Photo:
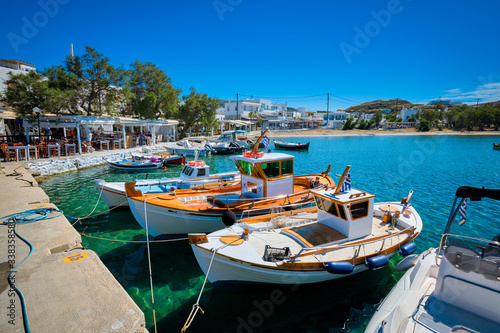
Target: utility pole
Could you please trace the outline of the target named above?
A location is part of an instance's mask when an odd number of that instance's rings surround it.
[[[236,113],[236,120],[239,120],[239,109],[238,105],[239,107],[238,92],[236,95],[237,99],[236,110],[237,115]]]
[[[475,99],[477,100],[476,109],[477,111],[478,107],[478,103],[480,99],[479,98]]]
[[[326,96],[326,128],[328,128],[328,116],[330,112],[330,93],[327,93]]]

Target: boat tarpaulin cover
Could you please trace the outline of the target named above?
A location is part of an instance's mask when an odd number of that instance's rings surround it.
[[[466,198],[471,198],[471,200],[480,200],[480,199],[485,197],[497,200],[500,200],[500,190],[498,189],[494,189],[478,188],[467,186],[462,186],[457,189],[456,194],[457,197]]]

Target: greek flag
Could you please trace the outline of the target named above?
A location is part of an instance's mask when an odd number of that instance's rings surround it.
[[[262,140],[263,146],[264,144],[265,149],[269,149],[269,141],[266,135]]]
[[[347,178],[345,178],[342,184],[341,190],[342,192],[346,192],[350,190],[351,190],[351,181],[350,176],[351,178],[350,170],[347,175]]]
[[[466,221],[467,202],[467,199],[465,199],[461,206],[460,205],[459,212],[460,217],[459,224],[459,225],[463,225]]]

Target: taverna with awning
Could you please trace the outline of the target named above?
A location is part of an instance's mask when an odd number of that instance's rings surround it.
[[[98,132],[104,135],[111,135],[122,137],[124,148],[128,148],[131,144],[132,135],[138,130],[140,132],[146,132],[151,134],[152,144],[165,141],[177,141],[176,130],[179,123],[177,120],[148,120],[135,118],[119,117],[105,117],[83,116],[41,116],[39,120],[23,119],[23,125],[25,132],[27,142],[39,136],[38,129],[62,129],[66,138],[68,130],[75,131],[76,140],[78,141],[78,152],[81,153],[81,141],[91,141],[92,132]]]

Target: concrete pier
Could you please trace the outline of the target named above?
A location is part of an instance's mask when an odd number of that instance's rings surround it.
[[[15,273],[15,283],[25,296],[29,323],[32,332],[146,332],[144,314],[104,265],[96,253],[88,249],[82,249],[80,236],[63,215],[57,218],[17,225],[17,232],[34,246],[33,253],[19,268]],[[14,260],[16,266],[28,254],[29,248],[19,238],[10,236],[13,225],[0,225],[0,332],[24,332],[20,298],[8,286],[7,278]],[[0,178],[0,216],[21,212],[32,208],[55,207],[27,170],[22,167],[17,169],[21,177],[10,176],[19,163],[1,163]]]

